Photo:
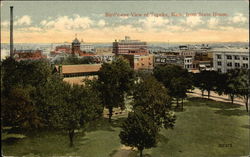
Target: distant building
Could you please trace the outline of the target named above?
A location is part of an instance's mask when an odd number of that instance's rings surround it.
[[[82,43],[81,42],[80,49],[80,50],[88,53],[94,53],[94,46],[92,44]]]
[[[86,44],[82,45],[81,44],[77,38],[76,38],[72,41],[71,45],[65,45],[67,44],[61,45],[56,46],[55,50],[51,51],[50,54],[50,55],[54,57],[54,56],[58,55],[63,56],[69,56],[67,55],[63,55],[65,54],[69,54],[69,55],[71,54],[75,56],[92,56],[94,55],[93,52],[94,51],[91,46],[91,45]],[[91,52],[90,50],[91,48]]]
[[[112,53],[112,49],[114,48],[111,47],[97,47],[99,48],[95,48],[95,53],[99,55],[104,54],[111,54]]]
[[[184,65],[184,58],[182,56],[176,55],[155,55],[154,58],[154,66],[161,65],[169,64],[178,65],[183,67]]]
[[[219,48],[211,50],[213,51],[213,64],[214,70],[224,73],[231,69],[240,68],[244,68],[249,69],[249,48]]]
[[[189,49],[188,46],[184,45],[180,45],[179,48],[181,50],[188,50]]]
[[[113,53],[118,54],[131,54],[129,53],[136,54],[148,54],[147,45],[147,44],[148,43],[137,40],[131,40],[130,37],[126,36],[125,35],[125,40],[121,40],[113,42]]]
[[[77,55],[78,53],[78,56],[81,51],[80,46],[81,44],[77,38],[75,38],[72,43],[72,51],[71,51],[73,55]]]
[[[14,59],[18,61],[23,60],[37,60],[47,58],[47,56],[43,55],[41,50],[14,50],[13,57]]]
[[[71,46],[69,45],[58,45],[60,46],[56,46],[55,50],[51,51],[50,54],[52,56],[63,54],[71,54]]]
[[[154,56],[149,54],[148,55],[144,55],[128,54],[121,54],[121,56],[122,56],[129,61],[131,68],[133,68],[135,70],[152,70],[154,68],[153,64]]]
[[[192,56],[187,56],[185,57],[184,58],[184,68],[188,70],[190,70],[194,69],[193,62],[194,61]]]
[[[95,62],[97,63],[112,62],[114,60],[115,56],[114,54],[104,54],[102,55],[97,55],[93,56]]]
[[[189,46],[179,46],[179,49],[181,50],[173,51],[173,55],[174,54],[182,58],[183,60],[183,67],[188,70],[190,70],[194,69],[194,67],[193,63],[196,52],[193,50],[191,50],[187,47]]]
[[[207,49],[198,49],[195,54],[193,62],[193,69],[196,69],[201,71],[202,70],[213,70],[213,54],[212,56],[213,52],[211,50]]]

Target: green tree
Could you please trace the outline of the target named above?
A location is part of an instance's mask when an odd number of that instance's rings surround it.
[[[2,69],[4,72],[3,81],[3,85],[5,88],[7,93],[11,88],[16,86],[19,85],[23,86],[30,85],[37,87],[40,86],[44,86],[44,85],[47,81],[48,77],[50,77],[52,73],[52,69],[48,61],[44,60],[30,61],[22,61],[18,62],[11,58],[8,58],[2,62]]]
[[[241,69],[241,72],[239,77],[240,83],[239,94],[245,101],[245,105],[247,113],[249,110],[249,102],[250,91],[249,87],[250,89],[249,85],[250,87],[249,82],[249,74],[250,70],[248,69]]]
[[[134,112],[130,112],[127,119],[125,121],[122,125],[121,129],[122,129],[119,135],[120,139],[121,139],[121,143],[127,146],[135,147],[139,150],[140,154],[140,157],[142,157],[143,151],[143,150],[148,148],[155,147],[157,143],[157,133],[158,135],[157,127],[153,121],[147,114],[143,114],[140,110],[135,110]]]
[[[210,94],[212,90],[215,90],[217,84],[218,78],[218,73],[215,71],[208,71],[204,70],[204,71],[199,72],[201,73],[196,73],[195,76],[195,86],[199,88],[202,92],[202,97],[204,94],[205,89],[208,93],[208,98],[210,98]]]
[[[40,121],[40,117],[38,113],[38,105],[35,100],[38,89],[39,89],[45,85],[47,81],[51,74],[51,69],[49,64],[46,60],[32,61],[22,61],[18,62],[11,58],[7,58],[1,62],[1,71],[4,76],[1,76],[2,82],[1,81],[2,89],[2,94],[1,96],[2,106],[5,110],[5,115],[8,113],[15,119],[14,117],[18,117],[19,120],[14,120],[12,119],[14,123],[11,124],[24,128],[28,128],[41,126],[43,125],[32,123],[35,122]],[[12,111],[13,106],[17,110],[21,110],[13,113]],[[2,117],[7,121],[9,119]],[[23,119],[25,123],[19,119]],[[31,114],[25,114],[29,112]],[[24,119],[30,119],[28,121]]]
[[[2,98],[1,104],[3,123],[5,125],[18,127],[24,129],[31,129],[38,128],[42,125],[41,120],[41,118],[37,115],[37,111],[36,107],[32,98],[32,94],[35,88],[30,86],[25,86],[27,87],[19,87],[11,88],[9,93]]]
[[[181,78],[181,77],[179,78],[173,78],[171,81],[170,91],[172,91],[172,96],[173,94],[176,99],[177,103],[177,107],[179,107],[179,101],[180,99],[182,100],[181,107],[182,111],[183,109],[183,98],[184,100],[187,96],[187,89],[191,88],[188,86],[190,86],[189,81],[185,78]]]
[[[156,68],[154,70],[154,75],[158,81],[162,82],[163,83],[165,87],[169,89],[169,95],[176,99],[177,104],[177,108],[179,104],[179,99],[182,99],[186,98],[186,92],[190,89],[192,89],[192,83],[193,85],[192,79],[192,75],[185,69],[179,66],[175,65],[159,65],[161,66],[156,66]],[[183,102],[182,105],[183,107]]]
[[[239,69],[232,69],[230,70],[225,74],[226,78],[224,87],[223,93],[227,95],[229,95],[229,96],[233,105],[234,101],[235,96],[240,95],[240,91],[239,89],[241,88],[240,77],[241,70]]]
[[[115,107],[119,107],[124,108],[124,97],[125,93],[129,93],[130,90],[134,83],[134,73],[133,69],[130,68],[129,64],[125,60],[121,58],[118,58],[111,63],[112,64],[106,63],[102,64],[102,66],[98,74],[98,79],[99,89],[101,92],[101,96],[103,105],[109,110],[109,121],[111,121],[111,119],[113,112],[113,108]]]
[[[168,94],[167,90],[162,83],[158,82],[155,78],[151,76],[142,80],[138,83],[135,86],[133,94],[134,103],[133,108],[135,109],[138,107],[142,108],[143,112],[151,117],[155,123],[158,127],[173,128],[175,121],[176,118],[174,114],[170,111],[171,105],[171,98]]]
[[[54,76],[55,78],[49,80],[44,89],[44,91],[41,95],[41,104],[40,113],[49,128],[55,128],[62,129],[68,132],[70,142],[70,146],[73,146],[75,133],[75,130],[86,126],[86,124],[102,116],[103,108],[100,100],[99,93],[93,86],[89,83],[84,86],[76,85],[71,85],[57,78],[59,76]]]

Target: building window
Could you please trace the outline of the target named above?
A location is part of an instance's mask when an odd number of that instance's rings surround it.
[[[235,61],[236,60],[240,60],[240,57],[238,56],[234,56]]]
[[[230,62],[228,62],[227,65],[228,67],[232,67],[232,63]]]
[[[243,68],[248,68],[248,64],[246,63],[244,63],[242,64]]]
[[[219,66],[221,66],[222,65],[220,61],[218,61],[217,64]]]
[[[217,71],[220,72],[221,72],[221,69],[219,67]]]
[[[221,59],[221,55],[217,55],[217,59]]]
[[[161,59],[161,63],[165,63],[167,61],[165,59]]]
[[[235,67],[238,68],[240,67],[240,63],[235,63]]]
[[[232,58],[232,56],[231,55],[227,55],[227,59],[231,60]]]
[[[248,57],[247,56],[243,56],[243,60],[248,60]]]

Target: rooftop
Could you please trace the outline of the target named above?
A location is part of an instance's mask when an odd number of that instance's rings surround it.
[[[92,72],[96,72],[100,70],[101,66],[101,64],[80,64],[76,65],[62,65],[62,73],[64,74],[77,73]],[[57,65],[56,64],[56,69],[59,70],[58,68],[60,67]]]
[[[249,48],[213,48],[215,49],[211,49],[211,51],[216,52],[223,52],[236,53],[234,52],[243,53],[249,53]]]
[[[79,40],[76,38],[75,38],[72,43],[76,44],[80,44]]]

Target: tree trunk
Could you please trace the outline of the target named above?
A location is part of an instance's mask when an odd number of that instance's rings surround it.
[[[202,99],[204,95],[204,90],[200,90],[202,91]]]
[[[210,90],[208,90],[208,100],[210,97]]]
[[[233,94],[231,95],[230,96],[232,105],[234,102],[234,94]]]
[[[73,143],[74,134],[74,130],[69,130],[69,136],[70,142],[70,146],[71,148],[74,144]]]
[[[140,150],[139,148],[140,156],[141,157],[143,157],[143,148],[141,148]]]
[[[249,97],[247,95],[246,97],[246,103],[245,101],[246,109],[247,113],[249,111],[248,106]]]
[[[183,97],[182,99],[182,112],[183,110]]]
[[[111,122],[111,118],[113,114],[113,107],[109,107],[109,122]]]
[[[177,103],[177,109],[179,106],[179,98],[176,99]]]

